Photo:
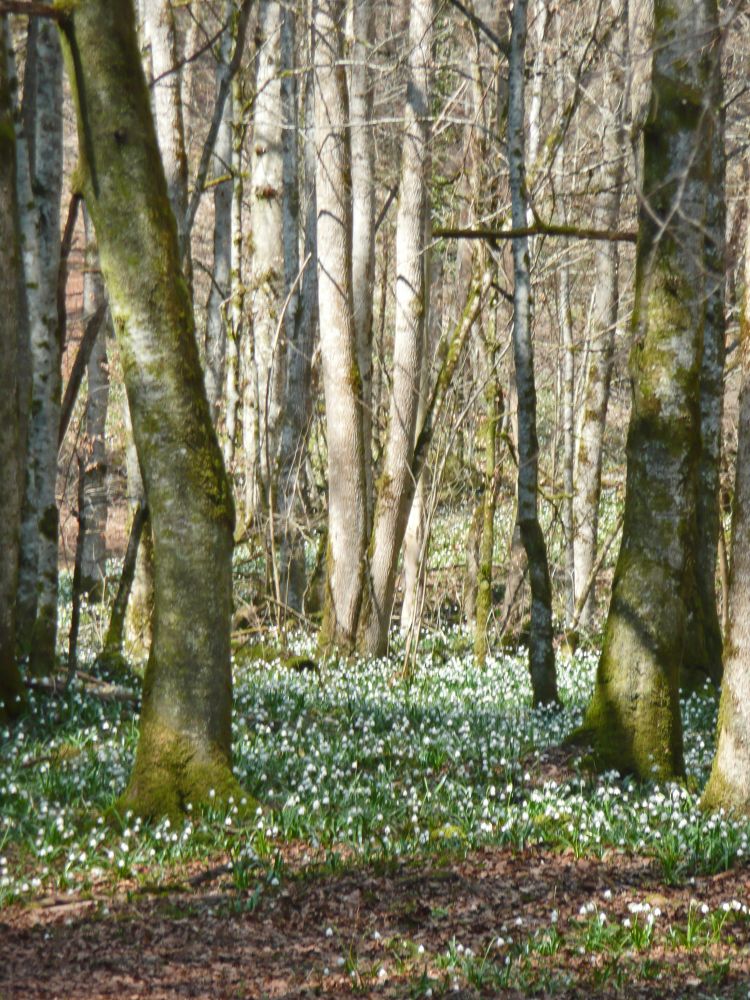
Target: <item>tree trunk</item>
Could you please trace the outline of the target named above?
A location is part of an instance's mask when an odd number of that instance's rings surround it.
[[[690,690],[702,687],[709,678],[718,688],[722,675],[722,636],[716,596],[716,577],[720,523],[720,477],[725,355],[725,290],[726,284],[725,251],[726,207],[723,92],[719,51],[714,56],[712,106],[715,110],[711,143],[711,180],[707,201],[705,254],[706,278],[706,307],[700,379],[700,417],[701,449],[698,472],[692,566],[693,576],[688,593],[686,635],[680,682],[684,689]]]
[[[230,487],[225,473],[204,390],[189,290],[182,274],[178,236],[150,110],[148,90],[139,59],[131,0],[81,0],[63,26],[67,62],[75,96],[85,197],[94,223],[112,310],[153,529],[155,564],[154,635],[145,677],[138,749],[133,771],[120,805],[146,816],[177,815],[189,803],[206,802],[212,789],[219,802],[238,789],[231,772],[231,564],[234,516]]]
[[[0,127],[3,140],[0,145],[0,278],[3,307],[0,316],[0,393],[0,467],[4,471],[0,477],[0,550],[3,554],[0,564],[0,725],[19,714],[25,704],[25,692],[16,659],[16,601],[24,462],[20,451],[19,344],[27,335],[23,297],[23,273],[16,179],[16,151],[9,77],[6,54],[10,44],[7,17],[0,18]]]
[[[346,10],[345,0],[321,0],[315,11],[313,23],[316,82],[315,105],[316,137],[316,174],[319,317],[327,431],[328,465],[329,550],[324,617],[320,643],[348,650],[354,648],[366,577],[367,517],[360,379],[354,326],[351,263],[351,157],[348,124],[348,101],[344,55],[344,22]]]
[[[231,223],[229,327],[226,348],[225,381],[225,422],[223,448],[225,464],[231,475],[234,466],[240,398],[240,368],[241,348],[247,337],[244,320],[243,241],[243,201],[244,195],[243,154],[246,126],[239,113],[242,100],[242,89],[240,75],[236,74],[232,82],[232,104],[234,111],[231,170],[232,182]]]
[[[498,353],[496,315],[491,320],[485,346],[487,361],[485,393],[485,411],[482,431],[484,447],[484,470],[481,541],[479,551],[475,616],[474,653],[480,664],[485,662],[488,649],[488,625],[492,604],[493,555],[495,534],[494,527],[497,496],[497,435],[498,423],[502,418],[503,400],[497,369],[497,357]]]
[[[232,161],[234,114],[233,94],[231,90],[225,101],[211,161],[214,186],[213,268],[206,311],[205,378],[206,392],[215,426],[218,426],[226,372],[227,328],[230,318],[232,231],[232,206],[233,190]],[[234,0],[227,0],[225,15],[226,22],[221,40],[215,74],[217,93],[228,71],[233,49],[236,6]]]
[[[85,529],[82,541],[80,574],[82,591],[92,600],[99,600],[103,597],[106,579],[106,534],[108,507],[106,481],[107,473],[105,433],[109,394],[109,378],[106,336],[109,323],[105,320],[93,344],[87,367],[88,392],[86,405],[85,420],[83,503],[80,519]],[[95,238],[88,211],[84,213],[86,239],[86,270],[84,274],[84,316],[91,316],[106,303],[105,292],[100,270]]]
[[[627,481],[623,533],[595,689],[583,727],[592,737],[599,766],[634,773],[641,778],[668,780],[684,773],[678,682],[684,643],[686,572],[694,522],[696,477],[700,443],[699,422],[700,367],[705,307],[704,238],[707,180],[710,175],[710,127],[703,100],[710,86],[710,48],[717,43],[715,0],[656,1],[653,40],[652,110],[644,130],[644,202],[640,212],[631,367],[633,400],[627,447]]]
[[[738,449],[732,522],[732,560],[729,588],[729,633],[727,639],[719,717],[717,746],[711,774],[701,802],[704,807],[750,814],[750,226],[746,238],[744,296],[740,314],[740,350],[741,380],[738,429]],[[750,209],[750,186],[745,195]]]
[[[538,447],[536,423],[536,397],[531,329],[531,293],[528,242],[524,236],[513,239],[514,281],[514,306],[513,339],[518,405],[518,523],[528,561],[532,598],[529,661],[534,704],[550,704],[558,701],[552,634],[551,588],[545,543],[538,517]],[[526,223],[527,209],[525,193],[524,120],[524,65],[527,7],[527,0],[517,0],[513,7],[509,75],[508,149],[513,227],[522,228]]]
[[[396,307],[391,394],[384,464],[377,491],[370,562],[371,584],[359,645],[361,652],[377,656],[386,653],[399,557],[414,493],[414,453],[427,303],[425,255],[426,216],[428,211],[429,119],[429,76],[431,57],[433,0],[410,0],[408,75],[396,240]]]
[[[57,290],[60,259],[60,204],[62,180],[62,61],[56,28],[52,22],[42,18],[30,21],[23,105],[24,144],[19,144],[19,186],[31,352],[32,379],[25,509],[21,540],[21,570],[19,592],[22,644],[29,649],[31,672],[38,675],[50,672],[54,666],[57,632],[59,510],[56,499],[57,453],[61,388],[61,345],[58,327]]]
[[[276,512],[278,519],[280,600],[296,612],[302,612],[306,584],[304,539],[299,521],[303,509],[304,467],[312,401],[311,368],[316,328],[315,242],[316,210],[314,179],[315,171],[314,133],[311,121],[313,114],[313,74],[307,73],[305,87],[305,161],[304,165],[306,193],[305,260],[298,300],[289,315],[285,399],[279,446]],[[296,184],[296,86],[290,87],[294,77],[291,73],[284,84],[284,105],[286,117],[295,125],[285,131],[285,140],[291,148],[284,149],[284,227],[287,261],[294,256],[299,218],[299,194]],[[293,59],[293,27],[291,14],[285,10],[283,49],[286,63]],[[296,280],[289,267],[287,281]]]
[[[283,182],[281,83],[281,32],[282,8],[278,0],[261,0],[258,15],[256,85],[251,167],[250,218],[253,246],[250,280],[254,353],[253,418],[258,435],[248,443],[255,448],[255,454],[245,453],[247,490],[245,503],[247,516],[268,510],[285,378],[284,360],[285,340],[276,334],[285,297],[284,243],[282,210]]]
[[[144,4],[144,30],[150,46],[153,85],[151,89],[155,124],[164,172],[166,176],[169,199],[177,221],[181,257],[187,255],[189,234],[184,229],[188,200],[188,169],[185,144],[181,84],[181,70],[178,66],[177,34],[171,0],[147,0]]]
[[[362,413],[367,491],[367,531],[371,532],[374,507],[373,467],[371,458],[372,436],[372,338],[375,244],[374,126],[372,120],[373,96],[374,89],[369,62],[373,40],[374,14],[372,0],[353,0],[353,33],[350,99],[352,175],[352,277],[354,317],[358,362],[362,387]]]
[[[599,242],[595,247],[594,301],[591,326],[591,342],[578,434],[573,497],[575,603],[577,603],[596,559],[603,447],[613,362],[618,309],[618,276],[619,256],[618,243]],[[610,70],[603,85],[602,104],[606,116],[603,122],[603,165],[600,190],[595,207],[595,226],[616,231],[618,224],[624,165],[624,134],[621,102],[622,74],[620,63],[624,57],[625,13],[620,0],[613,14],[616,26],[610,47]],[[594,608],[592,592],[585,604],[580,620],[585,627],[591,624]]]

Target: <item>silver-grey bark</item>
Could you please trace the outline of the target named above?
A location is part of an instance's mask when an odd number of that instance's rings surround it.
[[[22,113],[23,131],[18,144],[18,174],[31,354],[32,381],[25,508],[21,546],[22,558],[19,585],[19,610],[22,638],[30,653],[30,669],[35,673],[45,673],[53,669],[57,631],[58,543],[59,512],[56,499],[57,439],[60,416],[61,376],[57,305],[57,285],[60,256],[60,205],[62,182],[62,56],[54,22],[42,18],[30,20]]]
[[[518,403],[518,522],[528,561],[532,598],[529,664],[535,705],[558,701],[552,631],[551,588],[545,542],[538,517],[538,445],[536,421],[536,397],[531,322],[532,318],[530,268],[528,242],[524,236],[513,239],[514,285],[513,343]],[[525,192],[524,111],[524,94],[527,0],[516,0],[513,8],[509,68],[508,148],[513,227],[522,228],[527,222],[527,201]]]

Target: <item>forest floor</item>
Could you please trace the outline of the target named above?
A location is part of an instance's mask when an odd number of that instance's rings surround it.
[[[120,701],[94,675],[100,610],[86,607],[82,650],[86,670],[70,691],[30,691],[29,713],[12,729],[0,730],[0,1000],[93,998],[487,997],[749,998],[750,985],[750,823],[702,811],[699,798],[713,758],[717,703],[715,691],[683,700],[686,784],[638,784],[613,772],[597,774],[561,742],[579,723],[591,693],[597,660],[595,646],[557,657],[561,710],[531,709],[526,652],[495,651],[482,668],[474,662],[467,633],[451,626],[424,636],[413,672],[406,675],[397,645],[388,661],[318,662],[314,669],[292,670],[268,647],[235,646],[234,770],[249,799],[188,811],[181,822],[150,824],[111,811],[130,771],[136,744],[140,674],[119,676]],[[288,637],[287,652],[314,656],[313,636]]]
[[[0,915],[0,996],[10,998],[345,997],[495,996],[618,997],[747,997],[750,992],[750,924],[736,921],[730,935],[691,941],[666,933],[666,928],[683,925],[701,905],[719,914],[726,899],[748,900],[750,873],[746,868],[694,879],[679,887],[665,885],[661,868],[650,859],[613,853],[601,859],[575,858],[572,852],[481,848],[464,857],[416,860],[380,865],[345,865],[340,872],[315,874],[296,844],[285,851],[286,877],[257,899],[238,891],[223,864],[186,868],[156,890],[123,883],[115,891],[97,889],[11,906]],[[659,913],[656,930],[647,941],[625,943],[615,929],[635,919],[633,899]],[[596,928],[589,915],[606,913],[606,922]]]

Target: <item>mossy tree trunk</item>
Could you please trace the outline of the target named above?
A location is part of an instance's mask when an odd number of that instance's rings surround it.
[[[534,704],[547,704],[558,702],[552,628],[551,587],[545,541],[538,518],[538,445],[536,421],[536,395],[531,326],[531,290],[528,242],[526,236],[513,239],[514,283],[513,343],[518,403],[518,522],[528,562],[532,599],[529,662]],[[512,206],[512,221],[515,229],[526,226],[527,207],[525,189],[524,120],[524,92],[527,3],[523,0],[516,0],[513,8],[509,68],[508,153]]]
[[[729,633],[727,638],[719,716],[717,746],[710,777],[701,802],[705,808],[732,810],[746,815],[750,814],[750,227],[748,227],[745,252],[745,278],[743,299],[740,312],[740,352],[741,378],[738,429],[738,449],[732,522],[732,559],[729,588]],[[750,209],[750,186],[745,195]]]
[[[6,52],[10,43],[6,15],[0,19],[0,284],[3,306],[0,316],[0,485],[0,656],[0,724],[17,715],[26,699],[16,659],[16,600],[23,473],[23,458],[20,447],[19,341],[28,336],[23,299],[23,278],[16,180],[16,149]]]
[[[120,805],[147,816],[175,815],[189,802],[204,802],[213,788],[218,799],[237,789],[231,770],[231,673],[230,666],[231,566],[234,515],[231,494],[204,391],[189,290],[182,274],[176,223],[170,205],[138,49],[132,0],[81,0],[61,26],[78,119],[82,184],[94,225],[121,356],[134,430],[153,527],[155,567],[154,635],[145,677],[138,749],[133,771]]]
[[[696,477],[700,446],[699,419],[700,372],[704,313],[704,231],[707,183],[710,169],[710,116],[706,114],[712,46],[717,44],[715,0],[655,0],[652,46],[652,102],[644,133],[643,200],[640,213],[631,368],[633,400],[627,445],[627,481],[623,533],[594,694],[584,722],[600,766],[633,773],[643,779],[671,779],[684,773],[678,682],[683,652],[688,557],[694,522]]]

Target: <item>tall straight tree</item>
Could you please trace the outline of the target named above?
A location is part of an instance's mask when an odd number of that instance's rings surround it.
[[[0,550],[3,554],[0,564],[0,724],[17,715],[25,700],[24,689],[16,659],[16,595],[24,466],[20,443],[20,413],[21,409],[19,367],[20,341],[29,334],[26,325],[16,177],[16,151],[8,63],[9,37],[7,16],[0,18],[0,211],[0,278],[3,306],[0,316],[0,467],[3,471],[0,481]]]
[[[373,526],[370,562],[371,586],[368,594],[360,644],[361,651],[381,655],[386,651],[396,578],[396,570],[414,493],[414,471],[413,466],[427,306],[425,225],[428,203],[429,136],[429,86],[432,38],[433,0],[411,0],[408,43],[408,69],[399,204],[396,238],[396,308],[391,395],[383,472],[378,485]]]
[[[67,64],[75,98],[84,193],[95,229],[117,337],[154,536],[155,590],[154,633],[144,684],[139,739],[135,764],[121,805],[148,816],[177,814],[188,804],[207,800],[211,789],[220,800],[238,789],[231,771],[231,564],[234,516],[231,493],[206,399],[196,341],[190,293],[182,273],[177,228],[171,207],[151,112],[148,89],[140,62],[132,0],[80,0],[62,22]]]
[[[620,252],[616,241],[598,243],[595,248],[595,287],[591,322],[592,338],[585,378],[583,401],[577,436],[573,500],[574,599],[577,604],[588,581],[596,559],[604,434],[609,403],[619,300],[618,272]],[[624,167],[624,137],[623,110],[625,44],[627,27],[624,0],[618,0],[612,6],[613,28],[604,63],[605,70],[600,101],[602,120],[602,151],[601,184],[597,195],[594,220],[597,227],[614,231],[618,226]],[[585,599],[580,621],[590,625],[594,607],[593,597]]]
[[[57,289],[60,254],[60,206],[62,183],[62,59],[56,29],[49,19],[30,20],[22,113],[23,122],[22,139],[19,143],[18,174],[31,351],[32,389],[28,439],[28,458],[19,596],[23,643],[29,650],[31,671],[39,675],[53,670],[57,635],[58,547],[59,513],[56,498],[57,458],[57,436],[60,418],[61,372],[61,333],[58,329]]]
[[[711,50],[718,42],[716,0],[657,0],[654,5],[651,108],[644,127],[642,203],[640,210],[631,368],[633,399],[627,446],[627,479],[623,535],[594,693],[583,728],[591,738],[599,764],[643,777],[669,779],[684,773],[678,682],[683,652],[688,557],[694,522],[697,467],[700,450],[699,399],[705,304],[704,240],[711,143]]]
[[[354,648],[366,577],[367,519],[365,460],[361,406],[361,383],[354,327],[351,260],[352,256],[351,158],[346,70],[344,62],[345,0],[320,0],[313,14],[315,89],[318,300],[323,377],[327,422],[329,539],[328,564],[322,643],[349,649]]]
[[[738,449],[732,522],[732,561],[729,591],[729,632],[726,649],[719,716],[717,747],[710,777],[702,799],[704,807],[730,810],[750,815],[750,225],[748,225],[745,248],[745,280],[742,306],[740,310],[740,359],[741,375],[738,430]],[[750,186],[745,195],[750,209]]]
[[[285,340],[277,332],[285,297],[284,245],[282,207],[283,193],[283,141],[281,95],[281,42],[282,4],[276,0],[260,0],[256,33],[257,57],[251,164],[250,223],[253,245],[250,281],[253,338],[247,344],[253,348],[253,358],[247,358],[245,374],[247,401],[244,428],[246,487],[245,507],[247,516],[268,510],[285,378],[284,359]]]
[[[545,542],[538,516],[538,445],[536,419],[536,395],[531,324],[531,290],[528,242],[527,237],[513,238],[514,290],[513,343],[518,403],[518,523],[528,562],[532,596],[529,659],[534,704],[554,703],[558,701],[552,633],[551,587]],[[527,220],[524,139],[525,50],[527,30],[527,0],[516,0],[512,11],[509,63],[508,156],[512,205],[512,221],[514,228],[524,228]]]

